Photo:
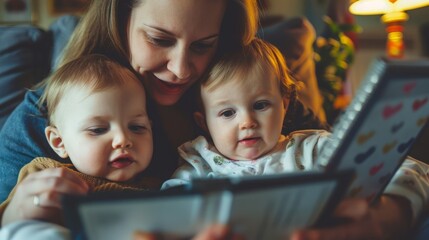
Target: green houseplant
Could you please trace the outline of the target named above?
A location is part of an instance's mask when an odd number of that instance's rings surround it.
[[[316,40],[314,48],[315,53],[316,73],[319,87],[324,100],[323,106],[326,113],[328,123],[333,123],[338,115],[349,103],[350,97],[345,94],[344,90],[347,77],[347,71],[354,58],[355,51],[354,42],[345,34],[348,32],[356,32],[360,31],[359,25],[346,23],[342,24],[334,22],[330,17],[325,16],[324,21],[326,25],[325,31]]]

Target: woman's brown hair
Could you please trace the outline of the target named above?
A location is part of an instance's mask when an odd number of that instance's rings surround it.
[[[137,7],[145,1],[150,0],[93,0],[88,11],[82,19],[73,34],[66,48],[63,56],[60,62],[60,66],[72,60],[88,54],[102,54],[114,59],[124,65],[129,66],[129,54],[127,36],[127,28],[132,9]],[[240,46],[248,44],[255,36],[257,30],[259,18],[257,4],[256,0],[226,0],[227,5],[221,27],[218,53],[227,52]]]

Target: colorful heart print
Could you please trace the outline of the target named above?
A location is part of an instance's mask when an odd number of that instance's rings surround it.
[[[369,174],[370,176],[374,176],[376,174],[383,168],[384,164],[385,163],[379,163],[381,164],[374,165],[374,166],[370,168]]]
[[[359,153],[355,156],[354,161],[358,164],[360,164],[367,160],[375,151],[376,150],[375,146],[370,147],[367,151],[360,153]]]
[[[385,106],[382,112],[384,118],[387,119],[391,117],[397,113],[402,109],[402,103],[399,103],[399,104],[391,106]]]
[[[362,145],[363,144],[373,137],[375,133],[374,131],[369,131],[371,132],[361,134],[357,137],[357,141],[359,145]]]
[[[420,100],[418,99],[416,99],[413,103],[413,110],[416,111],[426,104],[428,101],[428,97],[425,98]]]
[[[427,123],[427,122],[429,118],[429,116],[427,117],[423,117],[418,119],[416,125],[420,127]]]
[[[396,124],[395,124],[391,127],[391,131],[392,133],[396,133],[398,131],[404,126],[404,122],[402,122],[404,121],[400,122]]]
[[[397,141],[395,139],[393,142],[387,143],[383,146],[382,150],[383,154],[385,154],[389,152],[397,145]]]
[[[416,86],[416,82],[411,82],[406,84],[402,87],[404,88],[402,89],[405,94],[407,94],[411,92]]]
[[[402,154],[404,152],[413,144],[414,140],[414,138],[412,138],[400,144],[399,145],[397,149],[398,152]]]

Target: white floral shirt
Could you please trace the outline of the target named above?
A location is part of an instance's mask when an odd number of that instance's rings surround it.
[[[271,153],[252,161],[244,160],[236,160],[228,159],[221,155],[213,145],[207,141],[205,137],[201,136],[191,141],[185,143],[178,148],[179,153],[185,162],[176,170],[171,179],[167,180],[162,186],[162,189],[180,185],[188,184],[192,178],[199,177],[221,177],[261,175],[302,171],[320,171],[324,168],[317,163],[318,154],[326,141],[328,140],[330,133],[323,130],[303,130],[294,132],[286,136],[281,136],[280,140]],[[385,193],[402,196],[408,199],[412,206],[414,220],[418,217],[419,213],[428,205],[429,197],[429,166],[423,163],[409,157],[397,172],[385,190]]]

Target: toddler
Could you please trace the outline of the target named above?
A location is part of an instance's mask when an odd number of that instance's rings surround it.
[[[46,101],[48,125],[45,129],[45,134],[49,144],[59,157],[70,160],[63,163],[44,157],[40,157],[35,159],[21,169],[18,182],[22,181],[28,174],[48,168],[65,168],[86,181],[91,191],[119,191],[126,190],[139,191],[153,187],[150,182],[142,173],[148,166],[152,159],[153,145],[151,123],[147,114],[145,93],[143,85],[134,73],[125,67],[101,55],[89,55],[72,61],[64,65],[55,72],[47,82],[45,91],[40,100],[41,107]],[[33,196],[33,204],[43,208],[53,198],[46,193],[40,193]],[[10,200],[16,192],[12,191],[7,200],[0,205],[0,215],[1,217]],[[53,218],[49,217],[50,222],[61,223],[61,217]]]
[[[194,113],[195,120],[206,134],[182,145],[178,149],[180,155],[186,162],[174,173],[173,178],[163,183],[163,188],[184,184],[194,177],[248,176],[309,170],[314,168],[317,154],[330,134],[323,130],[304,130],[294,132],[287,136],[281,134],[285,115],[291,98],[296,97],[297,84],[288,73],[287,67],[282,55],[274,46],[256,38],[252,43],[241,50],[221,58],[200,84],[200,110]]]
[[[325,142],[329,139],[330,133],[323,130],[305,130],[292,132],[286,136],[281,134],[289,116],[284,117],[289,104],[293,102],[297,86],[289,74],[284,60],[280,52],[273,46],[259,39],[255,39],[240,51],[221,57],[201,83],[199,91],[200,101],[199,111],[195,112],[194,117],[198,124],[203,129],[204,134],[191,141],[185,143],[177,149],[184,163],[176,170],[171,179],[163,183],[163,188],[178,186],[189,183],[193,177],[220,177],[261,175],[302,171],[319,170],[324,167],[317,162],[318,155]],[[427,165],[408,157],[384,191],[384,195],[403,200],[411,205],[413,219],[417,219],[427,203],[428,189],[426,177]]]

